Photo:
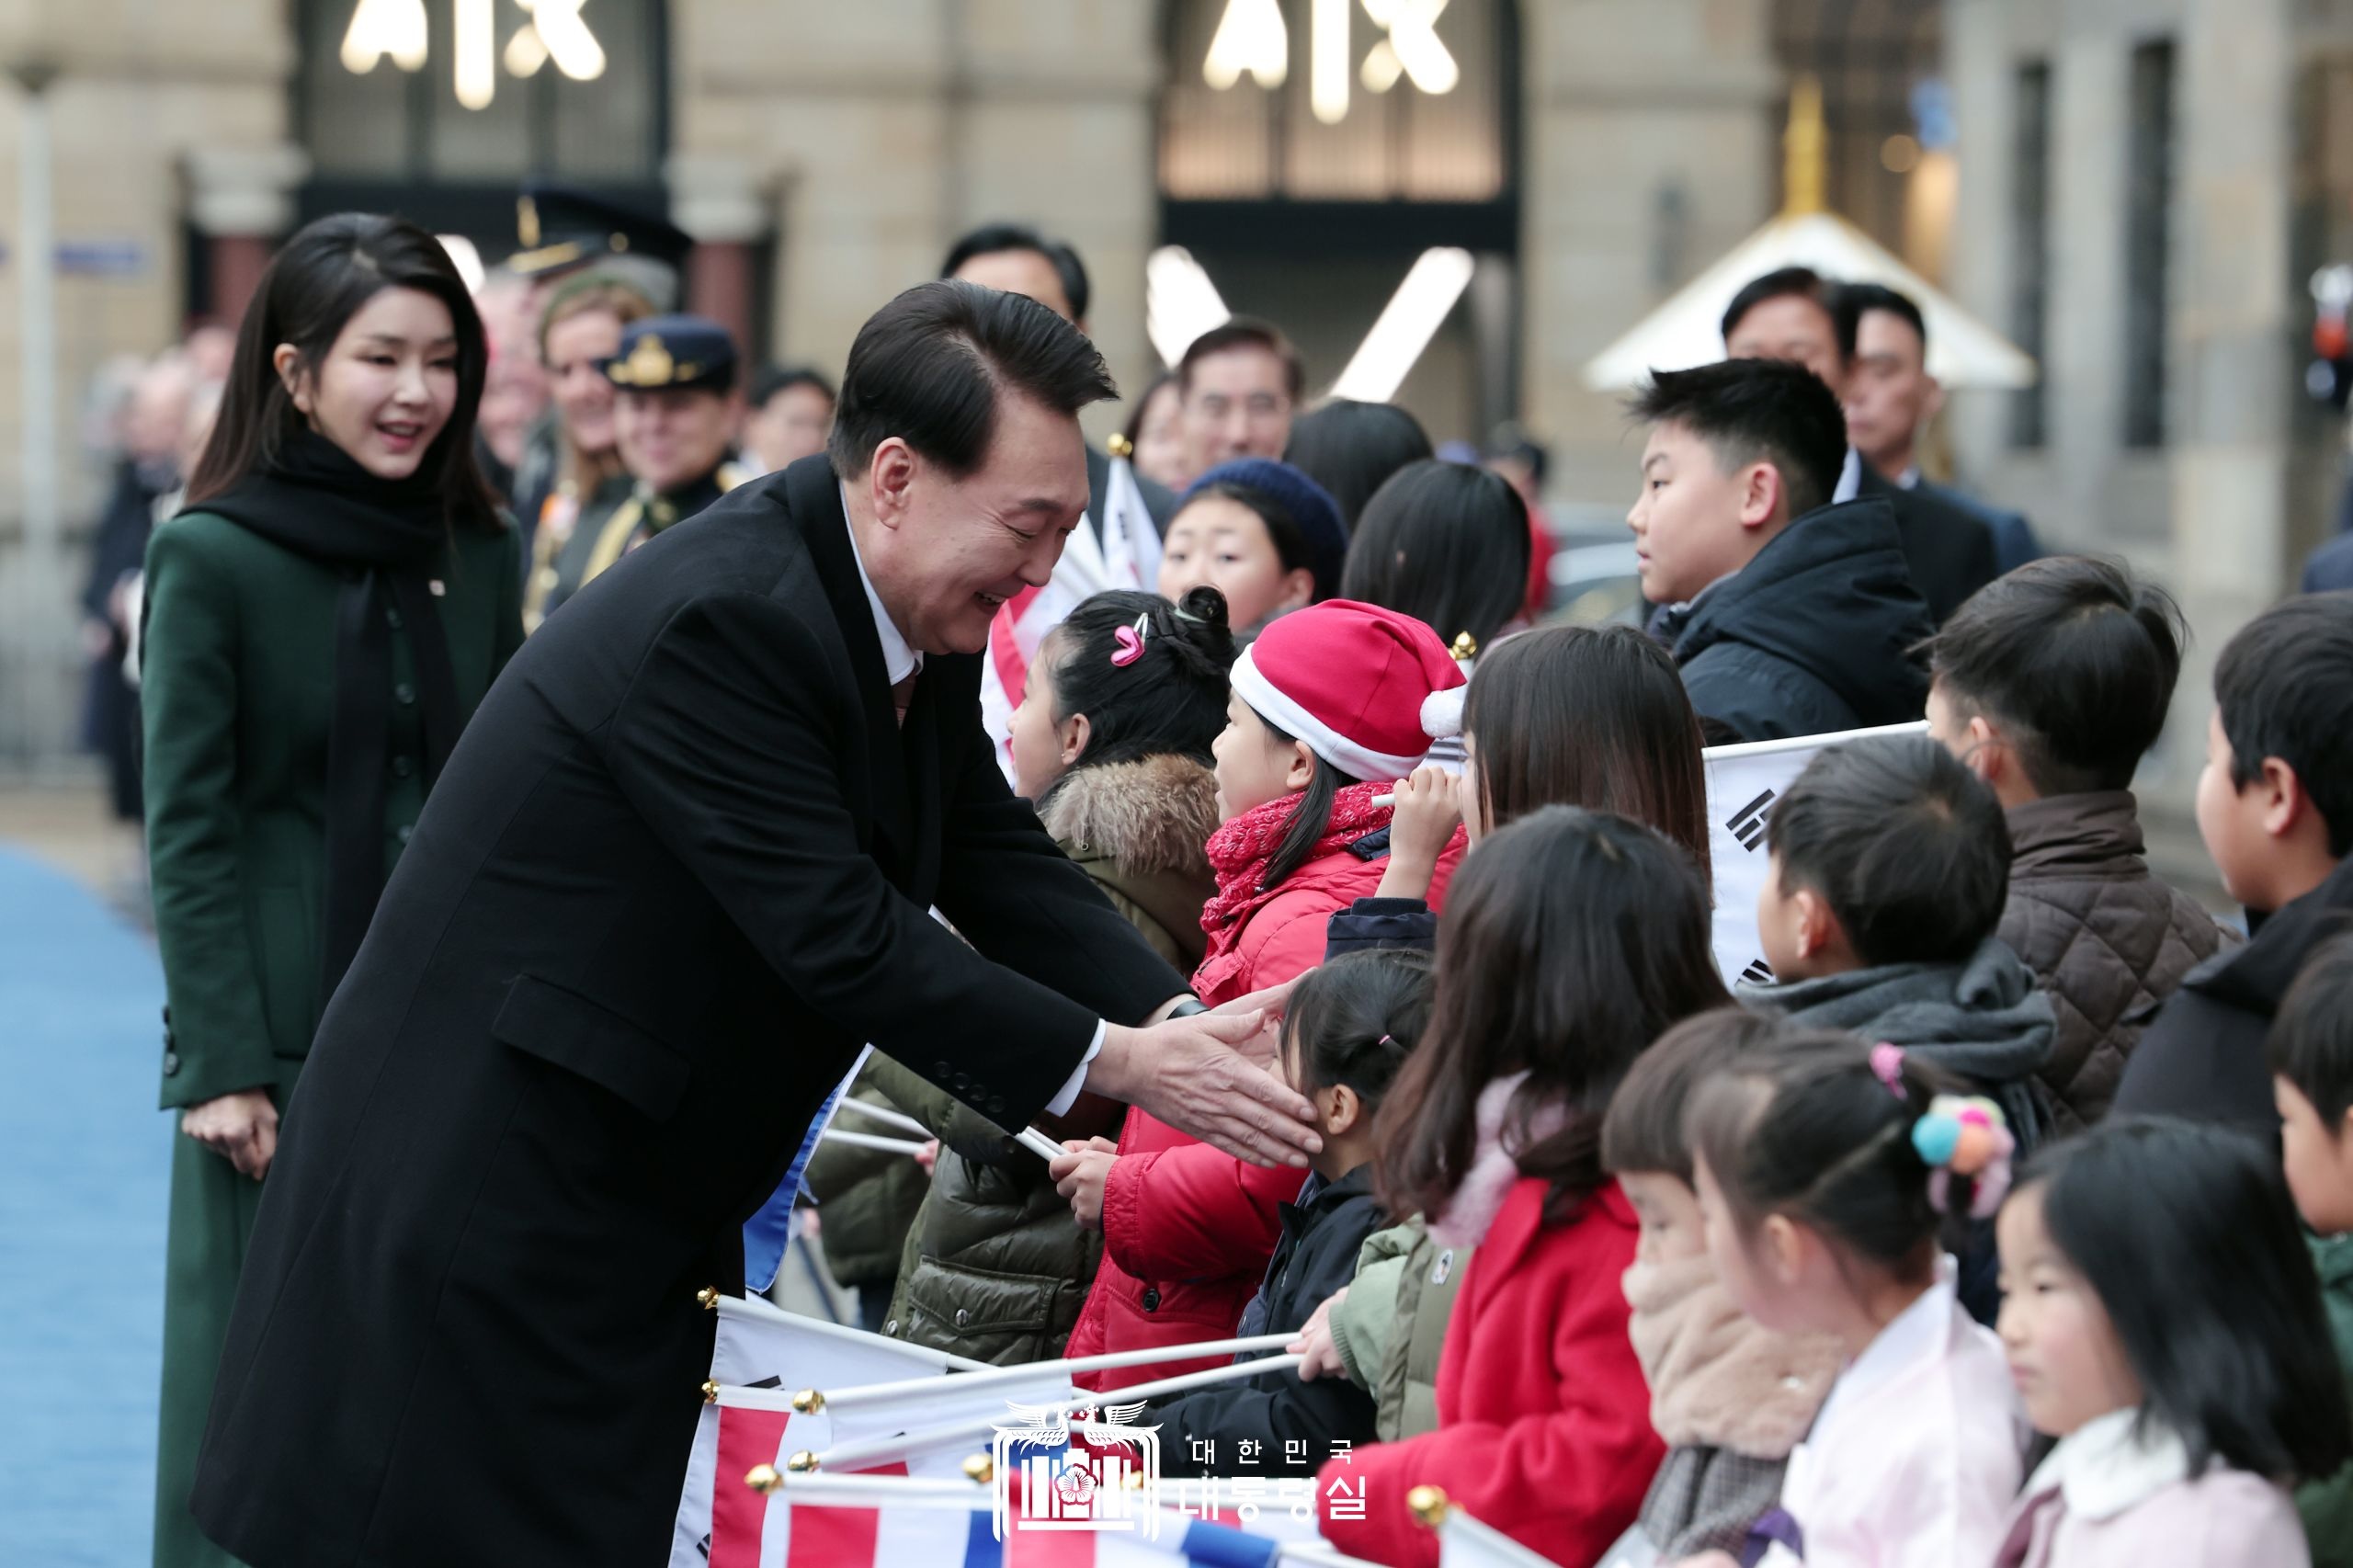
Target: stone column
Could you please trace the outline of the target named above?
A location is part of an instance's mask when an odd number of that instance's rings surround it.
[[[756,287],[754,249],[772,228],[770,206],[754,165],[746,159],[720,153],[679,153],[668,159],[665,171],[670,190],[673,220],[696,240],[685,281],[688,308],[726,326],[750,368],[767,358],[767,347],[752,337]]]
[[[294,192],[310,171],[307,154],[290,142],[252,145],[193,146],[185,156],[190,219],[207,247],[209,286],[208,314],[232,325],[239,320],[278,242],[294,226]]]
[[[1520,6],[1526,105],[1520,178],[1525,423],[1554,447],[1551,491],[1568,504],[1555,523],[1608,526],[1635,494],[1635,449],[1627,445],[1616,393],[1592,392],[1583,381],[1584,362],[1766,221],[1781,150],[1772,108],[1783,84],[1767,37],[1767,7],[1711,0],[1531,0]]]

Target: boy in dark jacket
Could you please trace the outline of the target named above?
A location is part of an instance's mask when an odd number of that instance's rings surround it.
[[[1743,1001],[1809,1027],[1847,1030],[1871,1043],[1889,1042],[1939,1066],[2000,1107],[2022,1158],[2046,1136],[2052,1117],[2036,1074],[2051,1054],[2052,1006],[2023,963],[1996,936],[2008,879],[2011,845],[2000,805],[1988,788],[1934,740],[1917,734],[1863,738],[1827,748],[1814,757],[1775,805],[1767,831],[1771,867],[1758,898],[1758,934],[1775,984],[1740,987]],[[1961,1298],[1979,1321],[1989,1322],[1998,1306],[1991,1225],[1980,1225],[1961,1257]]]
[[[2251,940],[2195,968],[2144,1033],[2119,1088],[2115,1109],[2231,1122],[2268,1139],[2279,1127],[2264,1063],[2264,1041],[2275,1011],[2308,950],[2353,910],[2353,870],[2345,864],[2353,844],[2353,592],[2292,597],[2249,622],[2224,648],[2217,665],[2206,764],[2196,791],[2200,832],[2227,890],[2246,908]]]
[[[2045,559],[2022,566],[1972,596],[1928,646],[1932,682],[1927,706],[1930,733],[1988,785],[2004,808],[2013,849],[2007,899],[1997,933],[2038,977],[2057,1012],[2053,1051],[2040,1074],[2063,1129],[2084,1127],[2103,1116],[2150,1014],[2224,943],[2223,931],[2198,903],[2151,875],[2130,784],[2141,758],[2160,735],[2179,670],[2183,619],[2170,597],[2109,562],[2077,556]]]
[[[1906,722],[1919,718],[1927,681],[1912,651],[1933,629],[1912,582],[1887,502],[1875,498],[1829,505],[1846,452],[1845,419],[1835,395],[1803,366],[1779,359],[1739,359],[1655,375],[1631,404],[1632,416],[1649,425],[1641,493],[1631,513],[1644,597],[1657,607],[1650,631],[1673,652],[1696,711],[1745,741],[1806,735]]]
[[[1285,1080],[1317,1106],[1324,1145],[1298,1202],[1281,1207],[1282,1233],[1259,1291],[1245,1310],[1238,1333],[1245,1336],[1297,1330],[1322,1302],[1350,1284],[1364,1240],[1389,1222],[1372,1192],[1372,1116],[1427,1021],[1431,960],[1417,951],[1382,949],[1337,957],[1301,979],[1290,999],[1281,1059]],[[1304,1381],[1289,1367],[1239,1382],[1215,1385],[1172,1398],[1156,1411],[1164,1475],[1313,1475],[1326,1460],[1376,1437],[1374,1396],[1345,1378]]]

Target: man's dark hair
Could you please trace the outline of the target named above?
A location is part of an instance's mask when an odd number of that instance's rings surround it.
[[[1810,888],[1824,896],[1865,966],[1962,962],[1995,931],[2005,906],[2012,847],[2004,811],[1990,788],[1938,743],[1919,734],[1866,738],[1833,746],[1816,756],[1773,807],[1768,827],[1768,847],[1778,861],[1783,892]]]
[[[2341,858],[2353,851],[2353,590],[2291,597],[2257,617],[2231,639],[2220,656],[2213,682],[2222,727],[2234,751],[2234,784],[2242,790],[2261,776],[2263,761],[2275,756],[2289,766],[2327,824],[2329,854]]]
[[[969,283],[943,280],[916,285],[893,298],[861,326],[849,353],[827,451],[836,474],[847,480],[865,471],[881,442],[893,436],[959,477],[971,473],[987,459],[1001,391],[1017,390],[1065,415],[1118,394],[1099,351],[1072,324],[1036,300]]]
[[[1244,346],[1262,349],[1274,355],[1283,363],[1287,392],[1295,403],[1303,394],[1305,381],[1304,363],[1297,349],[1279,327],[1259,318],[1237,315],[1199,335],[1184,351],[1176,369],[1180,392],[1189,392],[1194,367],[1204,358]]]
[[[1924,360],[1928,340],[1925,319],[1917,304],[1907,295],[1881,284],[1861,282],[1841,285],[1836,290],[1834,318],[1840,342],[1850,358],[1859,341],[1861,318],[1869,312],[1879,311],[1897,316],[1911,327],[1920,342]]]
[[[835,389],[824,376],[813,367],[799,365],[770,365],[761,369],[753,379],[748,389],[748,405],[754,409],[765,408],[771,400],[784,392],[797,386],[806,386],[817,390],[830,404],[837,401]]]
[[[2341,1138],[2347,1110],[2353,1108],[2353,924],[2347,924],[2308,950],[2275,1015],[2266,1045],[2271,1072],[2294,1086],[2310,1102],[2333,1142]]]
[[[2001,730],[2035,791],[2045,796],[2129,789],[2139,760],[2160,736],[2179,672],[2186,625],[2176,601],[2156,586],[2139,581],[2119,562],[2085,556],[2062,556],[2030,562],[1982,588],[1921,648],[1946,699],[1967,716],[1984,715]]]
[[[1728,472],[1752,461],[1768,461],[1780,472],[1793,518],[1830,502],[1847,451],[1846,427],[1841,403],[1823,382],[1801,364],[1775,359],[1730,359],[1681,370],[1654,370],[1649,384],[1628,403],[1630,416],[1647,425],[1679,424],[1711,448],[1721,469]]]
[[[1748,282],[1733,298],[1722,315],[1719,329],[1727,347],[1739,323],[1753,308],[1773,300],[1790,297],[1806,299],[1821,310],[1831,324],[1840,360],[1852,360],[1856,347],[1855,326],[1858,318],[1840,308],[1840,288],[1808,267],[1793,266],[1773,270]]]
[[[1088,276],[1074,248],[1066,243],[1047,238],[1029,226],[1008,223],[990,223],[968,232],[954,244],[942,264],[939,277],[949,279],[968,262],[979,256],[1012,251],[1028,251],[1042,256],[1055,269],[1075,321],[1085,321],[1092,295]]]

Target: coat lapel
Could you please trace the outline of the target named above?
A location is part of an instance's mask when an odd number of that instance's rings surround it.
[[[885,665],[848,531],[838,482],[823,454],[794,462],[785,472],[786,498],[790,516],[801,531],[825,597],[838,626],[858,690],[874,824],[879,836],[890,843],[892,853],[883,858],[894,882],[907,887],[920,841],[910,802],[906,751],[894,710]],[[933,724],[924,695],[930,682],[919,680],[908,726],[914,730],[917,711],[925,714],[923,733],[929,736]],[[926,809],[937,812],[934,801]]]

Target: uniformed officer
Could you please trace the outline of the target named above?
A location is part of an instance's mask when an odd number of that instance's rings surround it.
[[[681,314],[645,318],[625,327],[619,352],[603,368],[616,390],[615,426],[621,460],[636,483],[631,496],[599,523],[576,528],[557,560],[557,576],[543,606],[546,615],[630,551],[678,521],[694,516],[752,474],[730,460],[742,416],[735,349],[723,327],[705,317]]]

